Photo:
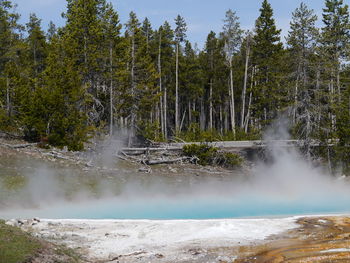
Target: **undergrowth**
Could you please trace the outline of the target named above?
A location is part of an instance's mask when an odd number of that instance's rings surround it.
[[[221,152],[218,148],[204,144],[191,144],[183,146],[183,153],[185,156],[194,157],[198,158],[198,164],[205,166],[206,165],[217,165],[222,166],[228,168],[233,168],[239,166],[244,162],[241,156],[235,153],[225,152]]]

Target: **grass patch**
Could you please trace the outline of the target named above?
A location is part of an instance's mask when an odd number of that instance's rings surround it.
[[[38,239],[33,237],[28,233],[24,232],[20,228],[11,226],[5,224],[6,221],[0,220],[0,263],[31,263],[34,259],[38,262],[72,263],[77,263],[82,262],[81,257],[73,250],[62,245],[58,246]]]
[[[198,164],[205,166],[206,165],[215,165],[222,166],[228,168],[233,168],[239,166],[244,162],[241,156],[237,154],[228,152],[221,152],[218,148],[214,147],[204,144],[192,144],[183,146],[183,155],[191,157],[198,157]]]
[[[35,257],[35,255],[41,247],[40,242],[36,240],[27,233],[23,232],[18,228],[6,225],[4,221],[0,220],[0,263],[21,263],[28,262],[31,258]]]
[[[57,255],[62,256],[65,258],[69,257],[68,262],[66,258],[65,261],[57,261],[57,263],[77,263],[81,262],[81,256],[78,254],[72,249],[62,245],[60,246],[58,246],[56,250]]]

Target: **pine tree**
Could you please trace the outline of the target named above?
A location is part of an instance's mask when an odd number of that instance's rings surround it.
[[[315,69],[316,51],[319,38],[319,32],[315,25],[317,18],[313,11],[309,9],[304,3],[301,3],[299,7],[293,12],[292,22],[290,24],[290,30],[286,40],[289,48],[289,58],[292,76],[291,81],[294,85],[294,91],[292,94],[294,98],[293,113],[293,117],[294,123],[299,125],[298,137],[303,139],[309,142],[311,140],[312,130],[316,129],[317,124],[316,121],[318,112],[316,99],[318,96],[316,88],[314,84],[314,75]],[[309,143],[308,146],[307,153],[310,154]]]
[[[15,6],[9,1],[0,1],[0,126],[7,130],[15,126],[15,121],[18,114],[18,107],[20,92],[18,92],[22,85],[20,76],[21,70],[21,61],[23,58],[22,54],[23,48],[23,44],[19,33],[23,28],[18,23],[19,15],[14,10]]]
[[[81,79],[89,96],[89,104],[85,110],[86,110],[91,124],[98,125],[103,118],[106,108],[101,99],[100,94],[104,95],[103,86],[101,83],[104,66],[104,55],[103,26],[101,20],[105,4],[105,0],[67,0],[68,4],[66,14],[64,15],[67,21],[64,31],[63,40],[66,46],[65,51],[68,57],[72,58],[75,64],[75,67],[82,78]]]
[[[179,59],[180,47],[181,43],[185,40],[186,36],[187,26],[185,21],[184,18],[179,15],[178,15],[176,19],[175,20],[176,27],[174,32],[175,36],[176,54],[176,76],[175,81],[176,79],[175,88],[175,133],[179,132],[180,125],[179,114]]]
[[[121,57],[120,50],[121,50],[120,46],[121,44],[120,33],[122,26],[119,21],[119,17],[117,13],[113,8],[112,4],[110,3],[105,5],[102,15],[102,20],[103,34],[105,46],[105,57],[108,58],[106,69],[106,86],[109,86],[109,94],[109,103],[105,102],[104,104],[107,105],[109,104],[109,133],[111,137],[113,135],[114,119],[114,102],[117,79],[117,71],[120,67],[120,63],[117,58]]]
[[[185,107],[186,103],[188,107],[184,112],[188,112],[188,128],[192,125],[193,121],[192,114],[195,111],[192,106],[195,105],[199,98],[203,97],[203,88],[202,73],[199,58],[189,41],[186,41],[184,53],[183,69],[180,76],[182,91],[184,91],[180,93],[181,102],[182,101]],[[201,109],[202,119],[202,127],[205,126],[205,121],[202,116],[205,116],[204,108]],[[181,131],[184,125],[185,115],[183,115],[181,120],[180,127]],[[200,101],[200,103],[204,104],[204,101]]]
[[[224,20],[223,35],[225,43],[225,52],[227,64],[229,68],[230,72],[230,87],[229,91],[230,97],[230,106],[231,112],[230,110],[231,120],[231,128],[235,138],[236,130],[236,123],[235,104],[235,100],[233,82],[233,60],[234,56],[239,50],[242,39],[242,31],[240,27],[239,19],[235,12],[230,9],[226,13],[225,19]]]
[[[146,38],[141,29],[139,21],[135,13],[131,12],[129,19],[126,25],[126,37],[129,43],[129,53],[128,60],[130,91],[129,97],[130,99],[131,133],[128,134],[136,134],[136,129],[142,132],[140,133],[146,137],[155,137],[155,134],[158,134],[158,124],[154,122],[153,112],[154,106],[158,99],[157,73],[155,65],[152,61],[150,52],[147,52],[149,45]],[[129,136],[129,145],[132,145],[132,136]],[[149,131],[153,129],[155,133]]]
[[[324,68],[327,76],[325,76],[329,92],[326,95],[329,101],[330,128],[330,132],[334,132],[336,128],[336,120],[335,103],[341,101],[341,93],[342,87],[340,75],[342,60],[348,55],[350,36],[350,29],[348,5],[344,5],[343,0],[326,0],[325,2],[326,8],[323,9],[323,20],[324,26],[322,29],[322,47],[321,51],[324,59]]]
[[[29,47],[29,57],[28,59],[32,61],[31,66],[32,64],[32,77],[37,78],[40,73],[45,69],[45,61],[47,54],[46,39],[45,34],[41,28],[41,20],[37,18],[35,14],[30,14],[30,20],[27,24],[28,37],[27,38],[27,43]]]
[[[276,29],[275,21],[273,18],[273,10],[267,0],[264,0],[260,11],[260,15],[256,21],[255,26],[255,32],[253,48],[253,65],[256,69],[255,79],[256,83],[253,94],[254,99],[254,114],[260,124],[262,120],[266,123],[276,117],[278,109],[280,109],[282,105],[282,100],[285,96],[284,91],[279,83],[281,70],[281,58],[283,55],[283,47],[280,41],[280,36],[281,30]]]
[[[207,37],[205,48],[206,59],[205,63],[206,71],[208,77],[209,87],[209,129],[212,130],[213,128],[213,91],[214,87],[215,69],[216,64],[217,64],[215,60],[215,54],[217,47],[217,40],[216,35],[212,30]]]
[[[160,92],[163,96],[160,98],[161,114],[161,125],[164,139],[167,139],[168,135],[168,91],[172,84],[172,80],[173,70],[172,72],[173,64],[173,55],[174,57],[173,44],[174,33],[168,22],[165,22],[159,29],[155,37],[158,48],[157,60],[157,64],[159,80],[159,84]]]

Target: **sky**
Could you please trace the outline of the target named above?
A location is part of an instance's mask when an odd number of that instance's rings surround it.
[[[164,21],[168,21],[173,25],[174,18],[179,14],[185,18],[188,27],[187,38],[193,43],[197,43],[200,49],[203,47],[207,36],[210,31],[219,32],[222,30],[223,21],[225,13],[229,8],[235,11],[240,18],[241,27],[246,30],[254,28],[255,19],[259,16],[259,10],[261,6],[262,0],[177,0],[173,1],[165,0],[110,0],[119,14],[121,23],[125,24],[128,19],[129,12],[133,10],[141,21],[146,17],[150,18],[153,28],[158,28]],[[42,19],[42,25],[45,30],[51,20],[58,26],[63,26],[65,21],[61,18],[61,13],[66,11],[66,0],[11,0],[18,5],[17,10],[21,15],[21,23],[27,23],[30,13],[36,13],[37,16]],[[300,5],[301,0],[269,0],[274,10],[274,18],[279,29],[282,29],[282,41],[288,33],[292,12]],[[303,0],[308,7],[313,9],[321,21],[322,9],[324,6],[324,0]]]

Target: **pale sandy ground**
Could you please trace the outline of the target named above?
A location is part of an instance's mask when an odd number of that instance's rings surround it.
[[[81,252],[89,262],[204,262],[234,262],[235,256],[232,249],[227,250],[223,248],[230,248],[242,245],[250,245],[257,244],[270,236],[298,227],[296,223],[297,217],[289,217],[287,218],[261,219],[238,219],[216,220],[182,220],[160,221],[138,220],[42,220],[38,223],[32,221],[28,221],[21,227],[26,230],[33,231],[35,235],[56,243],[62,243]]]

